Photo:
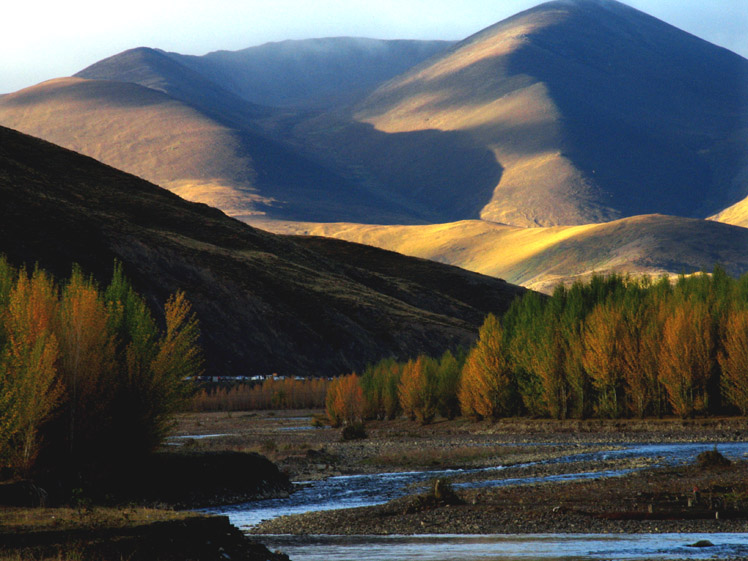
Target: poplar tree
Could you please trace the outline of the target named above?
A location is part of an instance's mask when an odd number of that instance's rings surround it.
[[[497,418],[511,414],[515,408],[513,403],[514,387],[510,366],[504,346],[503,331],[498,320],[493,314],[488,314],[479,332],[479,338],[474,348],[469,352],[463,368],[458,397],[463,414],[480,418]]]
[[[723,343],[724,347],[718,358],[722,369],[722,375],[721,379],[723,395],[728,402],[740,409],[743,415],[748,414],[748,310],[744,309],[730,311],[725,325]]]

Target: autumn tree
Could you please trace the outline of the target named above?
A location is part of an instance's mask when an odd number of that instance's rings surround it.
[[[496,316],[488,314],[479,332],[479,338],[474,348],[469,353],[464,364],[458,395],[463,414],[481,418],[496,418],[510,414],[513,410],[514,385],[507,355],[504,345],[502,328]]]
[[[365,409],[365,405],[363,393],[360,382],[359,376],[354,373],[346,376],[338,377],[331,381],[328,387],[326,399],[326,411],[330,424],[336,428],[344,424],[353,424],[363,420]]]
[[[57,378],[58,343],[52,329],[57,306],[57,295],[53,282],[49,276],[37,269],[29,279],[24,270],[17,277],[13,287],[2,297],[5,310],[0,316],[5,343],[4,350],[0,356],[0,456],[4,456],[10,465],[26,470],[30,468],[38,451],[38,435],[41,425],[52,413],[59,401],[63,389]],[[0,288],[5,293],[7,288]]]
[[[725,400],[741,410],[744,415],[748,414],[748,309],[735,309],[728,314],[725,325],[723,343],[723,349],[718,359],[722,369],[721,381]]]
[[[624,330],[624,317],[619,307],[611,304],[604,304],[596,307],[585,321],[583,365],[598,392],[598,413],[602,416],[617,418],[622,414],[624,402],[623,395],[623,386],[624,376],[622,338]]]
[[[666,390],[673,413],[682,417],[688,417],[697,412],[705,411],[708,405],[707,400],[706,386],[714,366],[713,349],[714,344],[712,319],[706,306],[697,302],[686,301],[677,305],[664,324],[660,357],[660,380]]]
[[[430,424],[436,415],[438,406],[437,379],[438,363],[433,359],[421,354],[417,359],[408,361],[403,367],[398,388],[398,396],[403,413],[412,420],[418,419],[422,424]]]
[[[68,423],[66,438],[70,456],[76,461],[79,456],[96,455],[100,446],[106,444],[107,430],[110,426],[109,407],[116,384],[115,340],[109,328],[109,318],[106,305],[94,281],[84,276],[80,268],[75,267],[69,280],[64,287],[58,313],[56,331],[59,335],[61,376],[67,391],[66,399]]]

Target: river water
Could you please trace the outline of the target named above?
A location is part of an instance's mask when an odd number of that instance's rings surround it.
[[[262,542],[288,553],[293,561],[339,560],[376,561],[394,560],[453,561],[529,559],[557,560],[608,559],[748,559],[748,534],[725,534],[581,535],[548,535],[452,536],[262,536]],[[634,444],[628,445],[618,443],[603,451],[570,455],[548,461],[529,464],[552,463],[568,466],[564,473],[543,477],[501,478],[502,466],[468,470],[419,471],[332,477],[324,480],[304,483],[288,498],[251,502],[205,510],[210,513],[227,515],[234,525],[246,530],[262,521],[289,514],[381,504],[411,492],[408,488],[435,478],[474,473],[484,475],[480,482],[458,483],[455,487],[516,485],[547,481],[573,480],[583,478],[620,476],[633,470],[612,470],[600,472],[586,472],[575,468],[575,463],[640,458],[662,466],[693,462],[699,453],[713,449],[714,444],[695,443]],[[738,460],[748,457],[748,442],[717,443],[718,450],[727,457]],[[695,548],[686,546],[702,539],[709,539],[715,547]]]

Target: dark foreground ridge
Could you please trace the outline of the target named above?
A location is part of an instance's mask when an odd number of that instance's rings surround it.
[[[499,280],[449,266],[337,241],[318,240],[304,242],[254,229],[206,205],[190,203],[154,185],[83,156],[6,128],[0,128],[0,250],[15,264],[38,265],[60,277],[67,277],[74,262],[103,282],[109,281],[115,258],[123,263],[126,274],[155,310],[176,290],[184,290],[200,320],[208,372],[215,375],[281,374],[304,375],[334,375],[362,368],[365,364],[391,355],[403,359],[422,353],[434,355],[457,346],[471,344],[486,313],[502,313],[523,289]]]

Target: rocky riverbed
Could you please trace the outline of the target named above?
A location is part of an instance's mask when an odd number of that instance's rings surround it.
[[[727,467],[672,466],[664,468],[656,453],[647,457],[626,455],[622,450],[634,443],[662,444],[731,442],[742,443],[748,435],[744,419],[569,421],[511,419],[495,423],[473,423],[466,420],[442,421],[424,427],[406,420],[367,423],[367,439],[343,442],[337,429],[312,427],[312,412],[294,413],[205,414],[183,419],[181,435],[217,434],[222,436],[194,440],[191,446],[201,449],[223,449],[257,450],[267,454],[295,481],[313,481],[339,475],[460,468],[450,476],[459,500],[442,503],[425,498],[423,483],[407,489],[410,495],[376,506],[319,512],[276,518],[253,528],[252,533],[285,534],[404,534],[585,533],[748,532],[748,474],[745,462],[738,461]],[[584,480],[570,481],[570,474],[583,474]]]

